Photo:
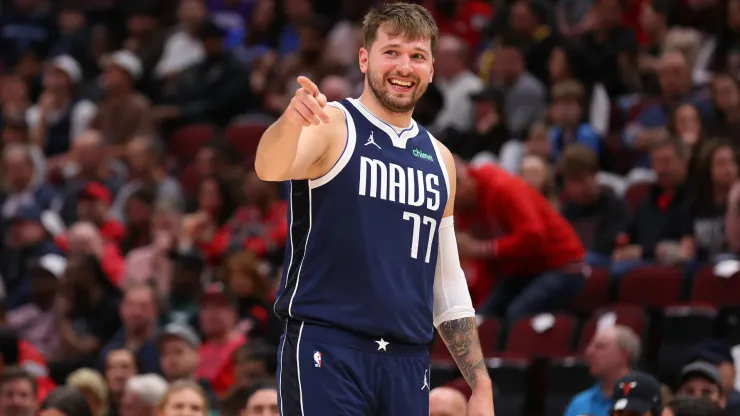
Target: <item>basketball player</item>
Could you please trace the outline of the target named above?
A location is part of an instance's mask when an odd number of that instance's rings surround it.
[[[473,391],[469,415],[493,416],[492,384],[483,361],[471,300],[458,256],[453,223],[453,211],[456,180],[454,162],[449,151],[411,118],[414,106],[433,78],[433,53],[439,30],[426,8],[412,4],[391,3],[370,12],[364,19],[364,47],[359,50],[359,64],[365,75],[365,89],[360,98],[328,103],[312,80],[299,76],[300,87],[283,115],[262,136],[254,165],[260,178],[270,181],[290,181],[290,231],[284,273],[274,310],[286,321],[286,330],[279,349],[278,388],[281,416],[429,416],[429,347],[435,325]]]

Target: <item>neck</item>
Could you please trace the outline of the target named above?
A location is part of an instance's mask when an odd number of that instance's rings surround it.
[[[384,107],[374,95],[371,89],[367,85],[363,93],[359,98],[359,102],[378,118],[393,126],[404,128],[411,124],[411,118],[413,110],[405,113],[397,113],[390,111]]]
[[[230,336],[230,332],[227,331],[222,334],[215,335],[209,338],[212,343],[219,344],[224,344],[229,341]]]
[[[601,382],[601,390],[604,395],[609,397],[612,395],[614,387],[617,381],[621,378],[628,374],[630,371],[627,367],[615,373],[600,380]]]
[[[654,32],[650,34],[650,39],[653,45],[662,45],[668,31],[668,28],[664,26],[660,26],[659,28],[656,28]]]
[[[129,329],[126,330],[126,340],[127,344],[133,344],[137,346],[141,345],[145,342],[153,335],[154,331],[154,325],[151,324],[143,328]]]

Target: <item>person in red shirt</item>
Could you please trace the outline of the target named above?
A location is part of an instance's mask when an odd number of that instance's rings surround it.
[[[493,265],[498,281],[487,301],[479,309],[480,314],[501,316],[511,321],[525,316],[557,310],[568,306],[583,288],[587,269],[583,262],[585,251],[576,233],[563,217],[559,215],[546,198],[519,178],[508,173],[502,169],[490,165],[478,168],[469,168],[463,163],[458,163],[456,209],[459,225],[469,224],[474,232],[487,231],[494,238],[481,238],[474,234],[458,232],[457,239],[461,257],[489,260]]]
[[[235,330],[237,322],[237,312],[235,300],[222,283],[215,283],[208,286],[200,297],[200,309],[199,318],[200,328],[204,336],[204,340],[199,349],[199,363],[196,370],[196,379],[203,379],[209,382],[217,396],[223,397],[236,382],[233,355],[246,341],[245,333]]]

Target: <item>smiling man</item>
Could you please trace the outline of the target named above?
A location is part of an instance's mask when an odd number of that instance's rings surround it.
[[[472,389],[469,416],[493,416],[492,384],[484,364],[467,283],[460,264],[453,224],[456,171],[451,153],[411,117],[415,106],[432,80],[437,27],[430,13],[419,5],[389,2],[367,13],[363,22],[364,46],[359,52],[359,65],[366,78],[362,96],[329,103],[313,82],[299,76],[300,87],[284,114],[262,135],[254,167],[261,180],[290,182],[290,228],[284,273],[274,310],[287,321],[285,335],[279,349],[279,402],[282,415],[429,416],[429,347],[435,325]]]

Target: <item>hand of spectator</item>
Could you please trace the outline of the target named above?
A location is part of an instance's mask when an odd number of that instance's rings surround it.
[[[152,116],[155,120],[159,121],[163,121],[170,120],[176,118],[180,116],[180,111],[179,107],[175,106],[160,106],[152,109]]]
[[[40,96],[37,103],[39,109],[42,113],[47,112],[55,108],[57,99],[55,95],[49,91],[44,91]]]
[[[188,239],[194,240],[204,227],[209,221],[209,217],[207,213],[203,212],[197,212],[187,216],[183,219],[181,228],[180,235]]]
[[[462,232],[458,232],[456,237],[458,245],[459,254],[463,257],[477,259],[488,257],[490,254],[490,245],[488,241],[484,240],[479,240],[467,233]]]
[[[630,245],[618,248],[614,251],[613,258],[614,261],[629,261],[638,260],[642,258],[642,247],[638,245]]]
[[[662,139],[668,135],[668,130],[664,127],[654,127],[652,128],[646,128],[641,131],[638,135],[636,139],[634,144],[637,149],[645,149],[649,147],[653,143],[657,141]]]
[[[323,110],[327,103],[327,99],[319,90],[316,84],[304,76],[299,76],[296,81],[302,86],[296,92],[289,105],[283,115],[289,122],[297,126],[308,127],[312,125],[317,125],[330,122],[329,115]]]
[[[499,123],[499,115],[497,111],[493,111],[488,114],[476,122],[476,131],[481,134],[483,134],[487,132]]]

